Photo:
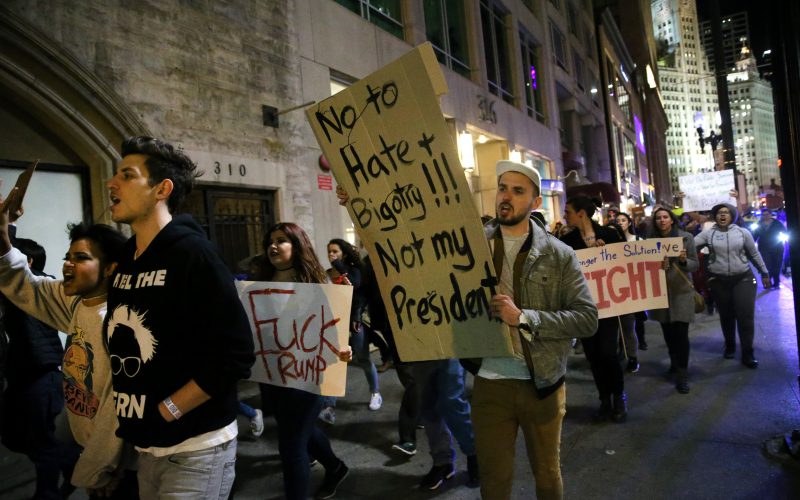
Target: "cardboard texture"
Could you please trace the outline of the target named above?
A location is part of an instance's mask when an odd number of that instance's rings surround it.
[[[18,177],[14,187],[18,190],[15,196],[8,196],[3,205],[2,210],[13,214],[19,210],[22,206],[27,189],[33,174],[39,162],[38,158],[25,169]]]
[[[401,359],[411,361],[466,357],[510,356],[512,351],[507,326],[489,317],[489,301],[495,293],[495,279],[488,246],[452,137],[440,110],[437,95],[447,91],[446,83],[430,44],[425,44],[333,96],[307,109],[306,113],[317,140],[330,163],[337,182],[345,188],[350,197],[347,207],[359,235],[371,257]]]
[[[730,196],[730,191],[734,189],[734,181],[733,170],[722,170],[713,172],[682,176],[678,177],[679,190],[684,193],[683,204],[684,211],[698,211],[709,210],[718,203],[730,203],[736,207],[737,201]]]
[[[283,387],[290,387],[317,394],[340,397],[345,395],[347,364],[338,359],[339,347],[348,345],[351,300],[353,287],[344,285],[238,281],[236,286],[250,323],[256,350],[256,361],[252,368],[251,380]]]
[[[660,269],[664,257],[677,257],[683,248],[682,237],[652,239],[618,243],[576,251],[579,263],[589,286],[593,298],[598,308],[599,319],[646,310],[665,308],[669,307],[665,271]]]

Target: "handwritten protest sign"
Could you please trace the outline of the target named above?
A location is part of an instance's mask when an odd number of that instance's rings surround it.
[[[680,237],[643,240],[611,244],[599,247],[577,250],[576,255],[598,309],[599,319],[646,310],[665,308],[669,306],[668,301],[665,272],[661,271],[661,264],[665,256],[677,257],[683,248],[683,243]]]
[[[236,284],[253,332],[256,355],[256,362],[252,368],[251,380],[283,387],[290,387],[325,396],[344,396],[346,383],[346,363],[338,360],[339,347],[348,345],[350,310],[353,289],[349,286],[326,284],[255,282],[240,281]]]
[[[679,190],[684,193],[683,206],[684,211],[696,211],[709,210],[718,203],[730,203],[732,199],[729,192],[734,189],[734,183],[733,170],[722,170],[714,172],[682,176],[678,177]]]
[[[488,246],[470,190],[459,163],[454,141],[440,111],[437,95],[446,92],[446,84],[430,44],[425,44],[333,96],[307,109],[307,117],[337,181],[349,194],[348,210],[357,230],[371,257],[401,359],[409,361],[464,357],[509,356],[512,351],[506,325],[489,317],[489,300],[496,292],[493,268]]]

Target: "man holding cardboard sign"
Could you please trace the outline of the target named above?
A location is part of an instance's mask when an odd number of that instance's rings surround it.
[[[541,205],[539,173],[529,165],[503,160],[497,163],[498,187],[496,202],[497,218],[487,223],[484,230],[492,248],[495,269],[500,278],[499,293],[491,299],[492,314],[511,327],[514,356],[509,358],[486,358],[472,365],[476,372],[472,406],[472,414],[476,440],[482,497],[486,499],[505,499],[510,497],[513,477],[515,441],[518,429],[522,428],[536,485],[537,499],[559,499],[564,495],[560,467],[560,436],[565,407],[564,379],[571,338],[591,336],[597,325],[597,311],[574,252],[529,218],[529,213]]]

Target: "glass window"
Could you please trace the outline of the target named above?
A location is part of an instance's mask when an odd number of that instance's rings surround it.
[[[555,62],[564,70],[568,71],[567,63],[566,40],[564,35],[552,21],[550,21],[551,40],[553,48],[553,54]]]
[[[585,76],[584,63],[581,57],[578,56],[577,53],[573,52],[574,65],[575,69],[575,76],[577,85],[581,90],[585,90],[586,87],[585,82]]]
[[[433,45],[439,62],[468,78],[470,77],[470,73],[466,24],[463,1],[454,2],[446,0],[425,0],[424,5],[427,38]]]
[[[544,80],[541,73],[542,67],[540,63],[541,46],[534,41],[532,37],[523,32],[520,32],[522,67],[522,73],[524,77],[525,84],[524,91],[526,102],[526,106],[528,115],[537,119],[540,123],[545,123],[545,117],[542,97]]]
[[[536,14],[534,2],[534,0],[522,0],[523,5],[530,11],[535,14]]]
[[[489,90],[493,94],[497,95],[507,102],[513,104],[514,98],[512,84],[506,20],[506,13],[499,4],[490,0],[481,0],[481,22],[484,41],[484,48]]]
[[[374,24],[399,38],[403,39],[403,28],[401,8],[401,0],[334,0],[339,4],[360,15]]]
[[[572,2],[567,2],[567,13],[569,29],[570,33],[578,37],[578,24],[577,13],[574,6]]]

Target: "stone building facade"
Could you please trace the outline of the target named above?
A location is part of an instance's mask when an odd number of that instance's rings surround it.
[[[77,220],[108,222],[105,182],[112,174],[122,139],[133,134],[150,134],[182,147],[205,174],[185,207],[199,219],[233,268],[240,259],[259,252],[263,227],[276,220],[295,221],[309,232],[322,259],[330,237],[355,238],[347,212],[337,204],[331,180],[301,107],[318,100],[385,65],[425,40],[434,42],[450,90],[440,103],[460,150],[479,211],[493,216],[494,162],[507,157],[532,162],[546,181],[544,212],[549,223],[562,217],[564,189],[580,177],[582,183],[612,180],[603,103],[597,91],[601,79],[591,0],[476,0],[429,2],[398,0],[369,3],[365,0],[232,0],[225,2],[176,1],[106,2],[94,0],[6,0],[0,7],[0,175],[8,184],[31,159],[41,158],[41,173],[36,175],[19,233],[43,241],[51,254],[66,249],[65,223]],[[278,112],[276,126],[265,125],[264,107]]]

